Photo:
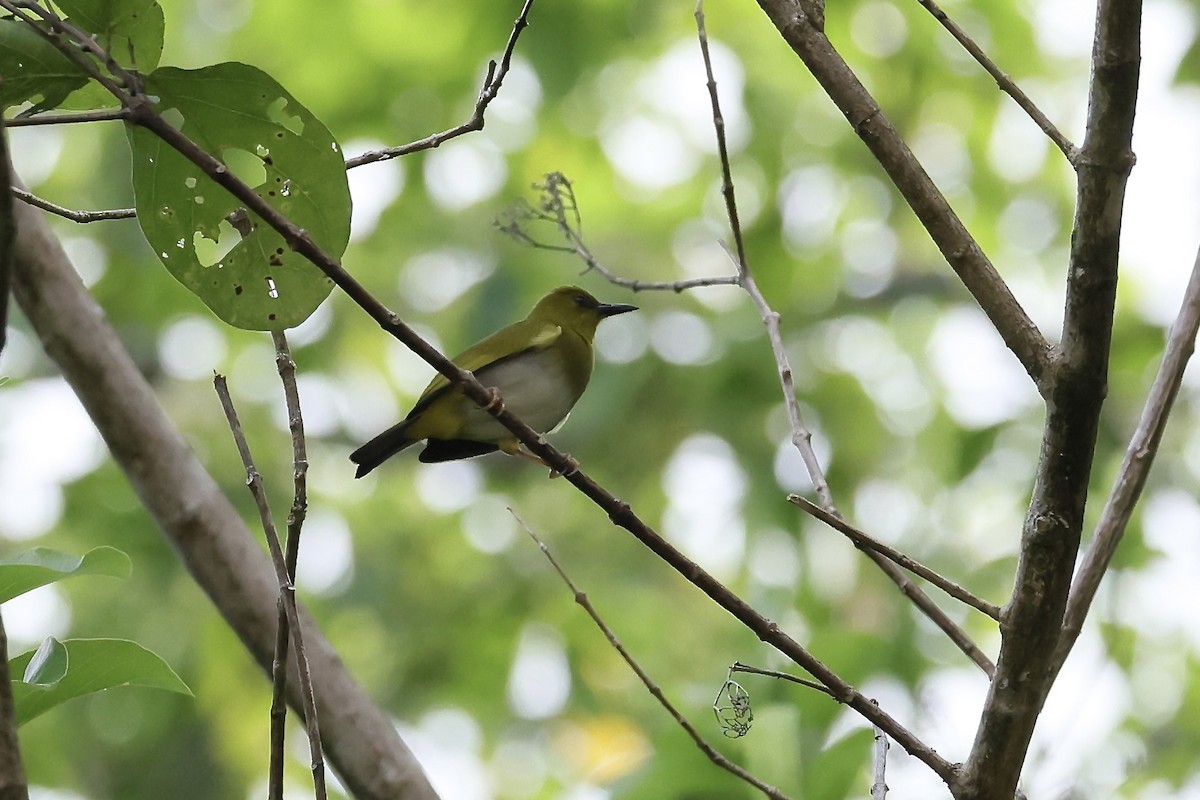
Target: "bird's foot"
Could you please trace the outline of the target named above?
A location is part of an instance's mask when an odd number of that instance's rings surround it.
[[[555,468],[551,467],[547,478],[552,479],[562,476],[568,476],[576,473],[579,469],[580,465],[578,460],[568,454],[563,454],[568,463],[567,469],[561,472]]]
[[[489,397],[487,404],[483,407],[485,411],[494,415],[503,412],[505,408],[501,394],[495,387],[486,387],[486,391]]]

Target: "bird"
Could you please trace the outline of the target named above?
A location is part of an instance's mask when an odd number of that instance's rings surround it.
[[[525,318],[490,335],[452,359],[457,366],[473,373],[479,382],[498,391],[503,405],[537,432],[551,432],[564,421],[588,385],[593,368],[593,341],[599,322],[609,317],[637,310],[636,305],[603,303],[578,286],[561,286],[540,299]],[[356,478],[364,477],[390,457],[421,441],[427,442],[418,461],[432,463],[463,459],[500,451],[542,463],[540,458],[522,449],[516,436],[440,373],[433,378],[404,419],[355,450],[349,459],[357,465]]]

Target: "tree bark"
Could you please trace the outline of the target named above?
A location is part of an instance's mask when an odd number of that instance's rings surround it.
[[[17,233],[13,287],[15,297],[37,333],[47,354],[58,364],[146,508],[191,573],[261,667],[269,674],[275,640],[278,592],[273,568],[243,521],[168,418],[100,308],[82,284],[41,212],[23,203],[15,203]],[[302,611],[304,633],[321,723],[322,742],[330,761],[349,790],[362,800],[437,800],[438,796],[392,723],[352,679],[337,654],[310,616]],[[301,714],[297,680],[289,681],[288,703]]]

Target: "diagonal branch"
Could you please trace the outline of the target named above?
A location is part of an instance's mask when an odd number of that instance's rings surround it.
[[[973,39],[932,0],[917,0],[947,30],[996,82],[999,88],[1009,95],[1059,149],[1070,164],[1075,165],[1078,159],[1079,151],[1019,87],[1008,74],[999,68]]]
[[[937,586],[950,596],[990,617],[999,622],[1000,611],[997,606],[978,597],[963,587],[895,549],[874,539],[846,521],[840,516],[829,512],[804,498],[795,494],[787,496],[788,501],[847,536],[858,548],[873,551],[899,566]]]
[[[799,0],[757,0],[786,42],[800,58],[853,127],[924,226],[937,247],[1044,396],[1054,352],[995,269],[876,102],[821,30],[821,20],[805,13]]]
[[[662,690],[619,640],[613,631],[598,613],[585,592],[579,590],[544,542],[513,509],[508,510],[539,548],[571,592],[576,602],[589,616],[605,637],[650,693],[685,732],[710,761],[751,785],[773,800],[791,800],[776,787],[766,783],[727,758],[706,741],[697,730],[666,697]]]
[[[476,101],[472,116],[460,125],[407,144],[376,151],[371,151],[347,160],[348,169],[437,147],[449,140],[470,132],[484,129],[486,109],[498,94],[502,84],[510,69],[512,56],[519,36],[528,25],[528,16],[534,0],[526,0],[514,24],[499,64],[495,61],[489,62],[486,76]]]

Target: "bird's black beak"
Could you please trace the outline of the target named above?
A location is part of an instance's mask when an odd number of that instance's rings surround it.
[[[595,309],[598,314],[603,318],[638,310],[638,307],[626,304],[613,304],[599,303]]]

